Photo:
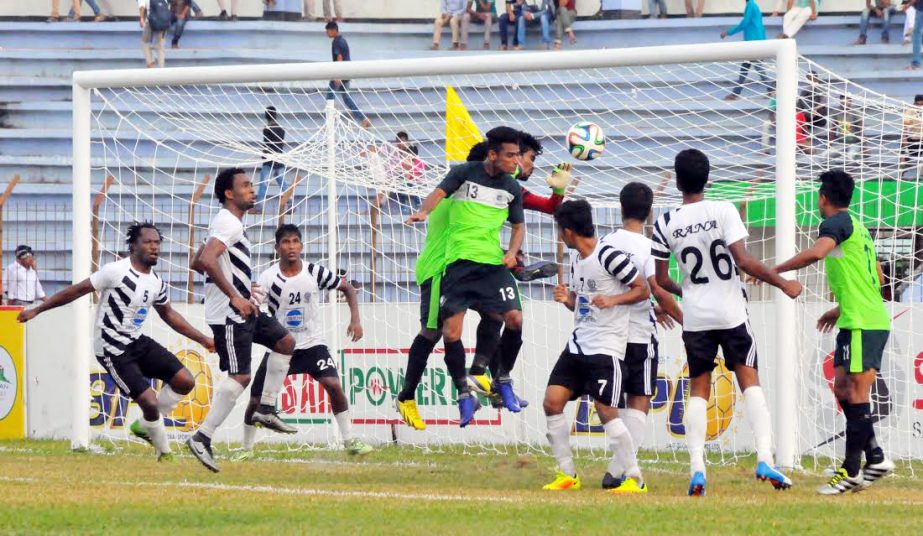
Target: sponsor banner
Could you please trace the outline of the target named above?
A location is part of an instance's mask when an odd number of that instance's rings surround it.
[[[24,352],[25,332],[24,325],[17,322],[16,318],[22,307],[0,307],[0,439],[13,439],[24,438],[26,430],[25,419],[25,411]]]

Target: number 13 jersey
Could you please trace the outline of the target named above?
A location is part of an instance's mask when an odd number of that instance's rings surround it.
[[[266,295],[266,301],[270,315],[277,319],[293,336],[296,342],[296,349],[301,350],[324,344],[323,334],[318,319],[318,304],[321,292],[336,289],[340,284],[341,279],[330,270],[322,266],[302,261],[302,269],[299,274],[289,277],[282,274],[278,262],[260,274],[259,283]]]
[[[704,200],[695,203],[687,204],[661,215],[655,223],[652,239],[652,256],[657,260],[668,260],[672,252],[682,272],[684,331],[701,331],[730,329],[747,322],[746,296],[737,267],[728,249],[730,245],[749,236],[735,206],[729,202]]]

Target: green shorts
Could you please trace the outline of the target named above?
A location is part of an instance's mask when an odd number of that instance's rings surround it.
[[[841,329],[836,338],[836,346],[834,354],[834,367],[846,367],[848,373],[857,374],[871,369],[880,370],[882,362],[883,353],[889,337],[890,331],[886,330],[855,330]]]

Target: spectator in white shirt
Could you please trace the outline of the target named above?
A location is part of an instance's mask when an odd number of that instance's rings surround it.
[[[436,18],[434,24],[434,30],[432,50],[438,50],[440,46],[442,28],[447,22],[451,29],[453,50],[467,50],[468,35],[470,19],[467,0],[441,0],[440,7],[440,13]]]
[[[36,270],[33,250],[27,245],[19,245],[15,251],[16,261],[10,264],[5,270],[3,282],[7,305],[21,306],[30,305],[37,301],[45,301],[45,295]]]

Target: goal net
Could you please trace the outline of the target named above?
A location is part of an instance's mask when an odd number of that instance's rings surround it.
[[[765,263],[775,263],[777,252],[808,245],[817,232],[814,178],[828,167],[846,166],[860,184],[852,207],[873,233],[891,287],[923,297],[917,278],[917,153],[904,160],[900,138],[906,106],[858,87],[795,55],[793,44],[763,43],[458,58],[420,61],[162,70],[152,73],[77,73],[74,151],[88,147],[88,159],[76,155],[75,236],[75,277],[124,255],[124,228],[134,220],[154,220],[164,233],[164,246],[157,269],[169,285],[174,306],[204,330],[202,277],[189,271],[189,260],[218,209],[210,181],[222,167],[239,166],[249,171],[263,197],[244,223],[251,242],[255,276],[274,262],[273,232],[281,222],[297,224],[304,236],[306,259],[342,271],[358,290],[365,337],[356,343],[346,341],[347,307],[331,294],[321,304],[321,317],[351,409],[355,434],[367,441],[429,447],[459,443],[472,452],[542,449],[546,442],[541,402],[548,375],[572,328],[571,314],[550,299],[555,278],[522,284],[525,343],[514,374],[515,388],[531,405],[517,415],[484,406],[472,427],[458,429],[455,392],[437,347],[417,392],[417,404],[429,427],[420,433],[402,425],[392,403],[402,385],[408,347],[419,329],[419,291],[414,278],[415,260],[425,240],[425,226],[404,224],[423,198],[490,128],[506,124],[536,135],[545,149],[525,187],[537,195],[551,194],[543,179],[558,162],[573,162],[575,179],[568,195],[592,202],[600,236],[620,226],[618,191],[630,181],[642,181],[655,191],[654,217],[681,202],[672,177],[673,155],[688,146],[703,150],[713,163],[708,197],[735,202],[749,230],[748,249]],[[806,283],[805,296],[793,304],[767,288],[747,286],[762,378],[773,410],[778,448],[789,466],[804,454],[817,461],[841,452],[844,421],[830,393],[832,339],[813,330],[817,315],[832,304],[820,270],[813,268],[797,275]],[[895,327],[875,392],[877,431],[886,450],[899,459],[920,458],[920,366],[912,305],[889,301]],[[655,395],[644,446],[655,459],[684,452],[683,410],[689,390],[679,329],[659,329],[660,357]],[[79,380],[74,442],[124,440],[136,410],[85,349],[89,381]],[[285,420],[300,430],[294,437],[259,436],[280,449],[324,448],[338,443],[327,395],[309,376],[289,376],[277,403]],[[223,377],[216,358],[154,320],[145,329],[182,359],[197,376],[197,387],[167,421],[175,441],[197,428],[208,411],[212,387]],[[719,366],[709,407],[708,447],[730,461],[753,445],[731,373]],[[551,216],[526,211],[526,262],[564,260]],[[603,156],[591,162],[573,161],[564,144],[565,131],[580,120],[600,124],[608,140]],[[568,405],[574,446],[587,449],[606,448],[602,428],[587,398]],[[262,141],[266,107],[273,106],[285,134],[282,152],[267,154]],[[241,439],[243,399],[217,436],[230,449]],[[327,89],[330,79],[352,79],[348,101]],[[468,315],[463,339],[471,361],[477,315]],[[802,96],[798,114],[774,114],[795,108],[795,79]],[[752,60],[755,68],[738,84],[741,62]],[[89,183],[101,194],[89,205]],[[254,371],[264,351],[255,346]],[[407,132],[409,143],[399,142],[397,132]],[[77,315],[85,331],[90,317]],[[81,404],[90,397],[90,415]]]

